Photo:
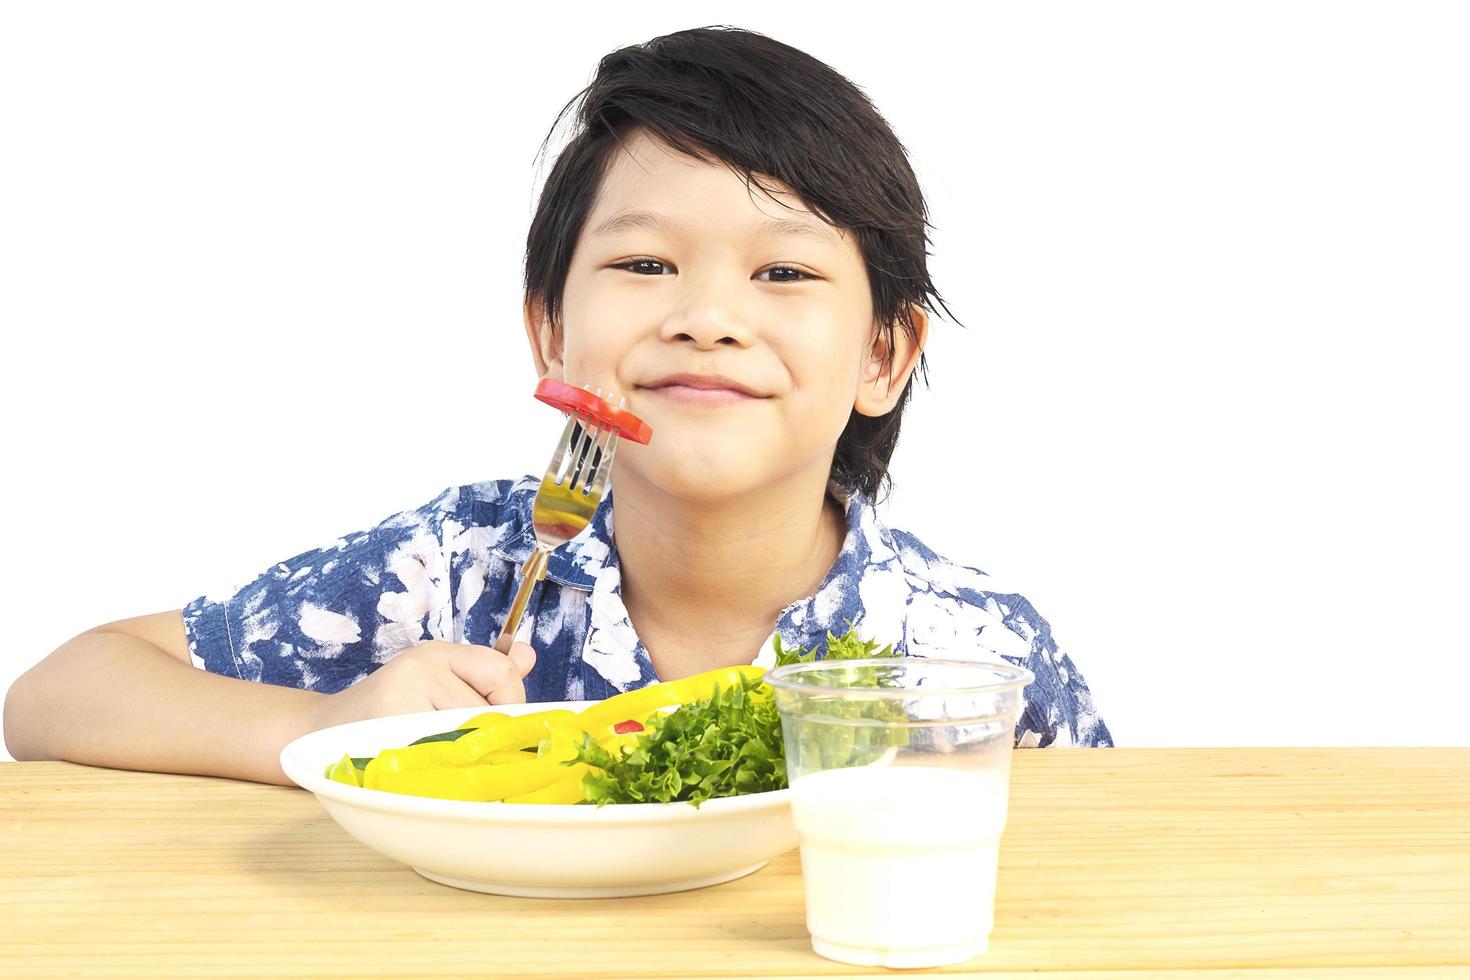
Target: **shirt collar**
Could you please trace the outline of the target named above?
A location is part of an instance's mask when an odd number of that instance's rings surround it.
[[[829,493],[845,507],[848,530],[841,550],[824,579],[813,594],[795,600],[783,609],[771,633],[752,662],[757,666],[773,668],[775,656],[772,641],[779,634],[784,648],[793,649],[824,645],[829,633],[840,636],[855,628],[864,636],[901,637],[908,600],[912,589],[902,565],[899,550],[889,529],[880,521],[874,507],[860,490],[845,488],[834,481],[829,484]]]
[[[553,551],[547,562],[547,577],[562,585],[589,592],[593,590],[599,572],[607,565],[616,565],[616,556],[612,544],[612,525],[611,520],[612,492],[610,488],[600,503],[587,527],[564,546]],[[527,560],[536,547],[532,512],[535,496],[541,482],[539,478],[528,476],[516,482],[509,491],[510,505],[517,517],[516,523],[521,529],[519,534],[503,542],[494,549],[498,556],[519,566]]]

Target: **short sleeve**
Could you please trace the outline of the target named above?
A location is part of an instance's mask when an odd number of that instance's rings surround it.
[[[182,609],[193,664],[209,671],[250,681],[332,693],[353,685],[406,648],[433,639],[455,639],[448,537],[459,530],[460,488],[449,488],[427,505],[392,516],[371,529],[346,535],[331,543],[276,564],[231,594],[197,596]]]
[[[1004,612],[1005,625],[1029,643],[1030,648],[1022,664],[1034,674],[1036,679],[1025,691],[1026,704],[1016,730],[1016,747],[1114,747],[1110,732],[1096,710],[1090,689],[1068,655],[1059,650],[1048,624],[1025,597],[1013,594],[992,596]]]
[[[1047,623],[1023,595],[964,587],[951,592],[920,591],[911,595],[905,632],[905,652],[911,655],[995,658],[1029,669],[1036,679],[1023,690],[1025,704],[1015,731],[1015,744],[1018,748],[1061,746],[1112,747],[1111,735],[1096,710],[1089,688],[1069,657],[1059,651]],[[980,583],[989,577],[970,569],[962,570]]]
[[[1015,732],[1016,747],[1113,747],[1112,736],[1096,710],[1090,689],[1070,658],[1059,650],[1050,626],[1025,596],[997,584],[996,579],[982,570],[943,559],[908,532],[896,531],[893,536],[908,575],[909,596],[905,632],[905,653],[922,656],[953,656],[966,649],[976,655],[1001,658],[1031,671],[1036,678],[1023,692],[1025,704]]]

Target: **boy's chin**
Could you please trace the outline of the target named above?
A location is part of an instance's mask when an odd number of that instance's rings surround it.
[[[686,500],[715,502],[729,500],[757,489],[773,477],[748,453],[734,446],[723,449],[706,445],[685,453],[673,454],[646,450],[637,454],[638,460],[625,459],[620,446],[618,461],[620,470],[626,470],[631,482],[643,484],[670,496]]]

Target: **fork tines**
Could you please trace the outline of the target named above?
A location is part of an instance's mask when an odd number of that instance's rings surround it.
[[[582,489],[585,494],[603,478],[610,464],[618,435],[617,428],[610,426],[604,428],[591,419],[571,413],[556,450],[550,468],[557,486],[567,484],[570,490]],[[602,395],[600,388],[594,392],[600,399]],[[627,402],[624,397],[619,404],[620,409]]]

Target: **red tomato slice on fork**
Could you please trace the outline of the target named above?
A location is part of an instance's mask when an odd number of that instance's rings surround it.
[[[622,409],[617,408],[593,392],[550,378],[541,378],[537,385],[535,393],[536,398],[568,414],[574,414],[597,425],[615,428],[621,437],[642,444],[647,444],[652,436],[651,427],[635,415]]]

